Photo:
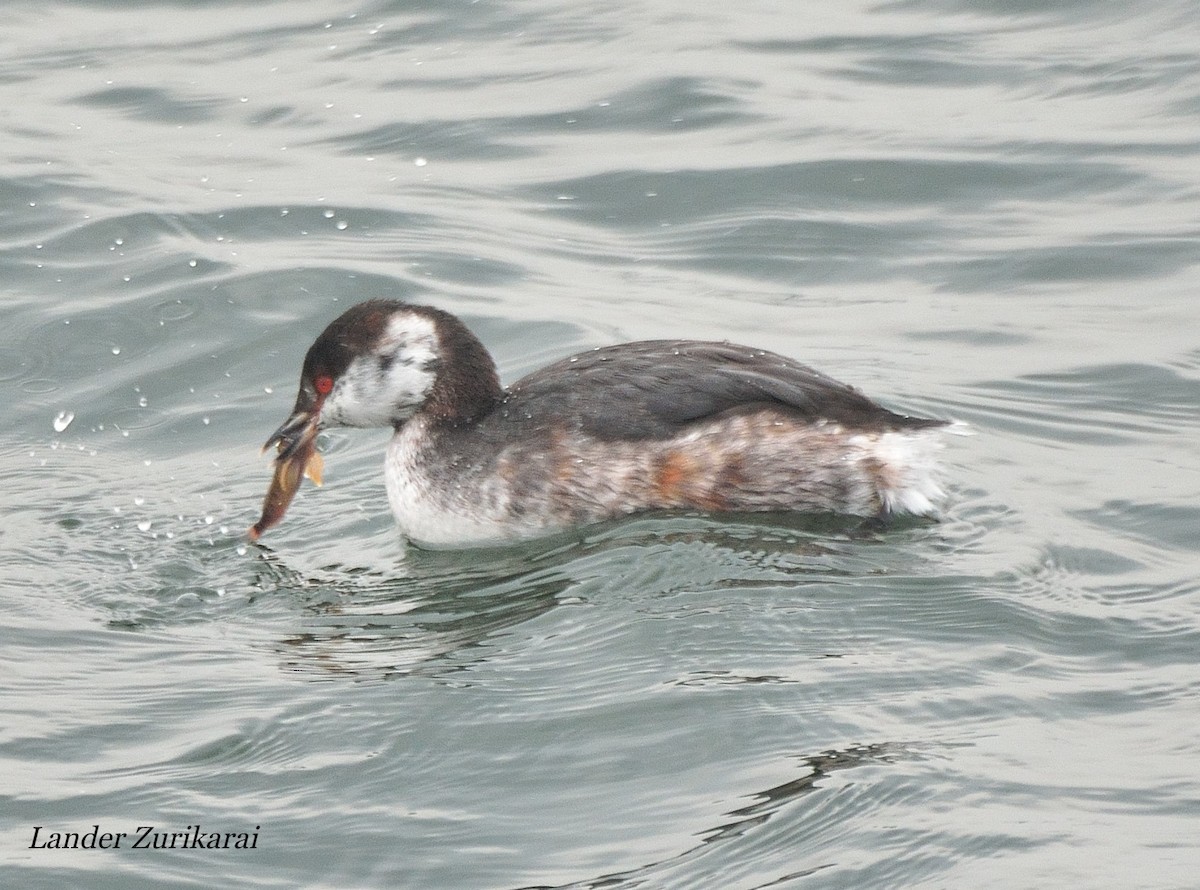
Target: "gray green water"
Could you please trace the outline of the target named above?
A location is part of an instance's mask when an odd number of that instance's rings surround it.
[[[469,888],[1195,887],[1200,869],[1200,294],[1200,20],[1193,2],[740,2],[509,0],[50,3],[6,3],[0,38],[0,443],[5,519],[0,531],[0,884],[6,887]],[[257,448],[289,409],[304,348],[332,316],[370,295],[430,302],[466,317],[496,354],[506,380],[579,348],[647,337],[731,338],[799,357],[902,410],[965,420],[975,431],[945,452],[950,496],[943,519],[860,536],[841,523],[644,518],[489,554],[406,551],[388,517],[380,469],[385,434],[329,434],[324,489],[306,488],[266,548],[245,545],[270,473]],[[34,831],[80,831],[256,831],[254,850],[31,850]]]

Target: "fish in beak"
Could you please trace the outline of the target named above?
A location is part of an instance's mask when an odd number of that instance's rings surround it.
[[[312,395],[302,388],[292,415],[269,437],[262,449],[264,453],[274,445],[277,451],[272,479],[264,501],[260,519],[248,530],[250,541],[257,541],[266,530],[278,524],[283,518],[300,485],[302,477],[306,476],[319,486],[322,482],[323,460],[316,448],[316,439],[320,426],[320,408],[323,397]]]

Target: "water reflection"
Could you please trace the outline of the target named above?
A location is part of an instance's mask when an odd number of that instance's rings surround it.
[[[821,788],[821,781],[836,771],[863,766],[891,764],[918,756],[908,744],[885,742],[829,750],[800,757],[802,774],[785,782],[750,794],[754,802],[725,813],[728,820],[703,833],[698,844],[677,855],[623,872],[603,875],[554,887],[525,887],[520,890],[592,890],[654,886],[688,886],[701,875],[712,877],[713,872],[703,865],[703,860],[711,855],[723,861],[773,860],[780,852],[775,846],[795,840],[777,838],[759,843],[753,851],[744,850],[732,857],[724,848],[731,843],[738,843],[765,826],[773,818]],[[778,886],[832,866],[833,861],[789,872],[757,887]]]
[[[428,576],[424,578],[385,583],[374,590],[358,590],[350,600],[320,598],[306,605],[305,630],[280,640],[277,646],[284,671],[320,678],[347,677],[380,680],[413,674],[444,676],[461,671],[483,656],[466,654],[492,637],[552,610],[572,579],[552,568],[510,572],[483,583],[474,578]]]
[[[331,566],[303,573],[289,567],[283,557],[264,548],[256,585],[300,600],[302,630],[281,638],[276,645],[283,671],[315,679],[380,680],[415,674],[446,678],[488,657],[483,643],[544,615],[563,603],[578,604],[594,597],[624,598],[641,591],[659,597],[685,591],[760,588],[879,570],[870,545],[885,541],[887,532],[867,531],[841,517],[753,517],[726,524],[714,518],[653,516],[573,530],[555,537],[504,548],[452,551],[407,550],[392,572]]]

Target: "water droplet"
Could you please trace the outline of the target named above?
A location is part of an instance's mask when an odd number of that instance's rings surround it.
[[[265,387],[264,388],[264,392],[267,394],[272,394],[273,392],[273,388],[269,386]]]
[[[327,209],[323,211],[323,216],[328,219],[335,217],[335,211],[331,209]]]
[[[144,520],[137,523],[137,527],[140,531],[145,532],[149,531],[152,524],[150,520]]]
[[[134,498],[133,502],[135,506],[139,506],[144,505],[145,501],[144,497],[139,496]]]
[[[210,418],[206,416],[202,418],[202,422],[205,426],[210,424]]]
[[[113,346],[111,351],[114,356],[120,355],[122,349],[118,346]]]
[[[71,424],[75,417],[74,412],[64,411],[60,411],[55,418],[53,422],[53,427],[55,431],[60,433],[65,431]]]
[[[148,400],[145,396],[141,396],[138,401],[139,407],[143,407],[143,408],[148,406]]]
[[[188,261],[189,268],[190,267],[194,268],[198,266],[197,261],[198,260],[192,259]]]
[[[235,552],[240,556],[244,556],[247,551],[247,547],[244,545],[238,545]]]
[[[422,157],[417,157],[414,161],[415,166],[422,167],[426,166],[428,162],[426,158]]]
[[[215,517],[209,515],[204,517],[204,521],[206,525],[211,525],[215,521]]]
[[[344,230],[348,227],[348,223],[344,220],[339,220],[336,224],[336,228],[339,230]]]

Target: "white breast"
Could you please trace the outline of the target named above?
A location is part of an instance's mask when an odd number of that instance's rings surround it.
[[[509,542],[554,529],[532,522],[515,521],[506,508],[511,494],[499,478],[473,479],[455,478],[455,468],[444,460],[444,456],[429,453],[427,423],[423,418],[416,418],[402,427],[390,441],[385,458],[385,481],[389,503],[401,532],[415,543],[430,547],[479,546]]]

